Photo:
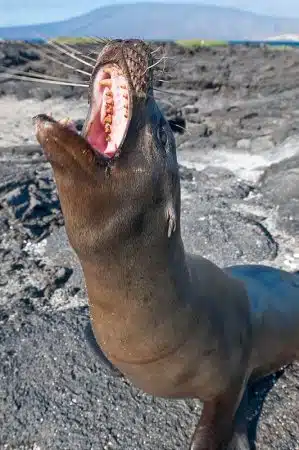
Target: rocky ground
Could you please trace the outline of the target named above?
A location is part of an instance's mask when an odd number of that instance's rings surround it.
[[[39,84],[0,78],[0,268],[0,448],[12,450],[135,449],[167,450],[186,449],[202,406],[195,401],[168,401],[147,396],[124,381],[111,378],[94,358],[82,335],[88,319],[85,292],[81,272],[66,239],[62,217],[51,171],[34,139],[31,117],[40,112],[52,113],[56,119],[70,115],[80,123],[87,110],[86,89]],[[182,181],[182,217],[183,235],[187,249],[200,252],[220,265],[248,262],[265,263],[292,270],[299,266],[299,52],[240,47],[190,51],[166,44],[164,50],[169,58],[161,63],[155,86],[167,92],[155,91],[166,117],[187,128],[176,133]],[[299,365],[295,363],[283,372],[255,386],[248,415],[251,436],[258,450],[299,450]],[[83,75],[40,57],[40,51],[23,45],[0,44],[0,71],[15,70],[32,71],[83,82]],[[58,54],[47,49],[48,54],[58,59]],[[75,63],[80,70],[92,68]],[[70,65],[71,58],[59,58]]]

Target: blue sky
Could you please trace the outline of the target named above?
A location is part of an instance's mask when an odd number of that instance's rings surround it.
[[[116,0],[112,1],[106,0],[90,0],[87,2],[75,0],[0,0],[0,26],[7,26],[46,22],[61,20],[75,16],[89,11],[92,9],[108,4],[127,3],[133,0]],[[299,17],[299,0],[205,0],[201,1],[195,0],[189,0],[193,3],[197,3],[214,4],[222,6],[232,6],[247,10],[270,15],[293,17]],[[175,2],[175,0],[161,0],[165,2]],[[185,0],[177,1],[182,4]],[[143,0],[135,0],[135,2]],[[299,19],[298,21],[298,29],[299,27]]]

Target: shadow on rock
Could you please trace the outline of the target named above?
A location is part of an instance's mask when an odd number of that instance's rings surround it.
[[[283,374],[285,370],[280,370],[274,374],[270,375],[255,382],[248,387],[248,400],[249,406],[248,417],[249,415],[248,424],[248,432],[251,450],[257,450],[256,444],[257,438],[257,429],[260,418],[262,411],[263,405],[268,395],[278,380]]]

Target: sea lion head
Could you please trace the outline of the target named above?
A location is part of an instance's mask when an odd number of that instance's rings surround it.
[[[99,54],[90,80],[89,95],[89,109],[81,136],[77,133],[74,127],[67,123],[58,122],[46,115],[39,115],[34,118],[36,129],[36,136],[53,168],[67,233],[72,246],[81,258],[88,258],[95,254],[114,247],[118,243],[139,238],[148,243],[154,235],[156,240],[173,238],[178,231],[180,202],[179,180],[175,141],[171,128],[158,107],[153,94],[153,75],[154,65],[150,47],[141,40],[113,40],[107,44]]]

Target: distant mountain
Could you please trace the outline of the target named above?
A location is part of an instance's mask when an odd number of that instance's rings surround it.
[[[299,19],[270,17],[243,11],[233,8],[227,8],[200,4],[139,3],[135,4],[125,4],[103,7],[80,16],[63,21],[44,24],[25,26],[19,26],[0,28],[0,38],[9,39],[29,39],[36,38],[38,33],[47,37],[68,36],[95,36],[119,38],[137,37],[146,39],[159,40],[190,39],[195,38],[225,40],[256,40],[263,39],[268,36],[295,33],[299,33]]]

